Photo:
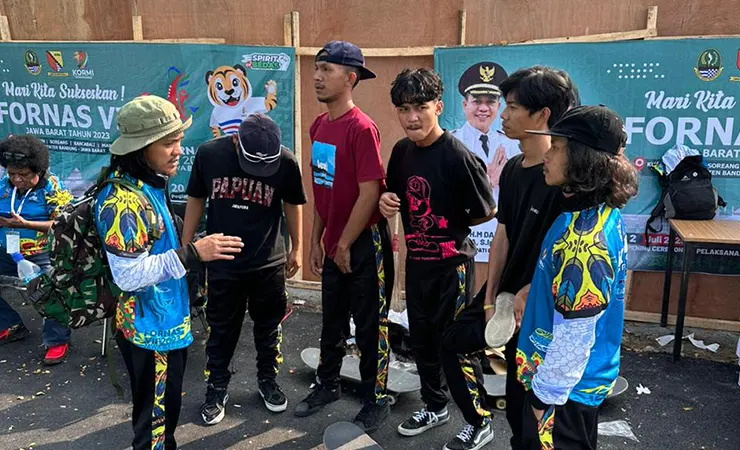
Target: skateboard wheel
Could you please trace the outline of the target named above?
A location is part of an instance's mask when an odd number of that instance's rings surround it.
[[[495,405],[497,409],[501,410],[505,410],[506,408],[506,400],[503,398],[499,398],[498,400],[497,398]]]
[[[397,403],[397,399],[395,395],[391,394],[388,394],[388,402],[391,407]]]

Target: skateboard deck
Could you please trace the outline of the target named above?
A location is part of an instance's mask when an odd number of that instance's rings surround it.
[[[413,392],[417,391],[421,389],[421,384],[419,375],[400,369],[389,367],[387,389],[389,393],[391,404],[395,403],[396,398],[401,394]],[[340,375],[342,379],[358,383],[361,381],[359,365],[360,365],[360,358],[352,355],[347,355],[343,359]],[[315,370],[317,369],[319,360],[320,352],[319,348],[306,348],[301,353],[301,358],[306,365]]]
[[[629,385],[627,380],[623,376],[618,376],[615,382],[614,386],[609,394],[608,394],[607,398],[615,397],[623,393],[628,389]]]
[[[495,399],[495,407],[500,410],[506,409],[506,401],[505,397],[506,391],[506,373],[496,375],[484,374],[484,385],[487,395]]]
[[[341,421],[330,425],[325,431],[323,435],[323,443],[327,450],[383,450],[383,448],[369,436],[358,426],[352,423]]]
[[[484,386],[488,395],[489,396],[494,398],[496,408],[502,410],[506,408],[506,401],[505,397],[506,385],[506,374],[500,375],[494,375],[484,374]],[[628,389],[629,385],[625,377],[619,376],[615,382],[615,384],[612,390],[606,398],[613,398],[623,393]]]

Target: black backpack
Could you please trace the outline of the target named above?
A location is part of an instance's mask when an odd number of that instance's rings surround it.
[[[647,222],[645,232],[645,246],[651,245],[647,234],[651,232],[656,233],[663,230],[654,228],[652,224],[657,218],[695,220],[710,220],[715,217],[718,207],[727,205],[713,186],[711,172],[704,166],[702,155],[685,156],[669,175],[659,174],[658,180],[662,189],[661,198],[653,209]]]

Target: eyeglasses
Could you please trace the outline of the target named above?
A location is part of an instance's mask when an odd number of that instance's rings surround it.
[[[7,152],[7,151],[2,153],[1,157],[4,162],[20,162],[25,160],[29,158],[26,154],[15,152]]]

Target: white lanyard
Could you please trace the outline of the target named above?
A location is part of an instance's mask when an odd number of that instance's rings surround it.
[[[25,202],[29,194],[31,193],[32,189],[29,189],[26,193],[21,201],[21,202],[17,211],[15,209],[15,203],[17,191],[17,187],[14,187],[12,192],[11,201],[11,212],[20,216]]]

